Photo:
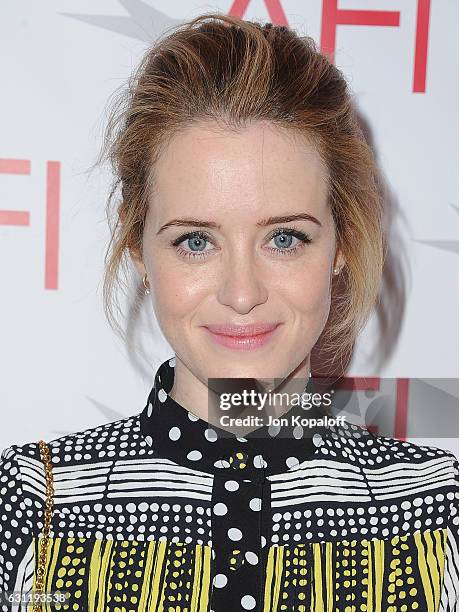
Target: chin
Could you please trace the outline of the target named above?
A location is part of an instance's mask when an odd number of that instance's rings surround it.
[[[274,362],[272,357],[259,358],[254,355],[251,358],[247,357],[242,364],[243,360],[234,358],[232,364],[229,358],[225,359],[218,357],[212,357],[212,364],[205,365],[208,378],[255,378],[261,381],[266,378],[269,383],[274,378],[278,377],[284,372],[287,365],[287,359],[284,361],[277,358]]]

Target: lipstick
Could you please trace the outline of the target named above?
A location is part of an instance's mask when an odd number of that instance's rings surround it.
[[[234,325],[230,324],[212,325],[204,326],[208,334],[217,344],[233,349],[240,350],[251,350],[259,348],[267,344],[271,339],[281,324],[279,323],[255,323],[247,325]]]

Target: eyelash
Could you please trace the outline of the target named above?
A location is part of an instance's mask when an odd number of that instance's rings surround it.
[[[288,228],[278,228],[270,236],[269,241],[279,235],[290,235],[300,240],[300,244],[292,248],[287,249],[271,248],[269,249],[273,252],[288,256],[296,254],[298,250],[303,248],[312,241],[311,237],[295,227],[290,227]],[[207,233],[200,230],[196,230],[182,235],[171,242],[171,245],[176,248],[180,256],[191,259],[199,259],[206,256],[207,251],[196,252],[186,251],[178,246],[185,240],[192,238],[200,238],[209,242],[211,242],[210,237]]]

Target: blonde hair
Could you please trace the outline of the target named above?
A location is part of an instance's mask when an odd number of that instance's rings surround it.
[[[383,205],[375,159],[359,125],[349,89],[342,72],[323,55],[312,38],[299,35],[286,27],[259,23],[213,12],[203,14],[167,32],[147,51],[110,112],[105,130],[102,151],[97,163],[108,158],[115,178],[108,198],[106,213],[111,229],[111,237],[105,256],[105,271],[103,285],[104,310],[112,329],[126,339],[115,312],[122,314],[115,289],[122,285],[121,270],[126,268],[129,250],[141,253],[144,223],[154,177],[155,163],[170,138],[181,129],[202,120],[217,121],[228,129],[242,128],[249,122],[265,120],[307,139],[315,144],[328,170],[328,198],[335,225],[337,244],[343,253],[346,263],[339,276],[333,276],[330,316],[319,340],[324,355],[330,355],[329,364],[342,363],[351,355],[355,340],[369,317],[378,295],[386,249],[383,228]],[[119,186],[122,196],[116,201],[118,214],[113,215],[112,202]]]

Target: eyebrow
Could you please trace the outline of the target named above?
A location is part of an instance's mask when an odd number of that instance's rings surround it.
[[[307,213],[299,213],[297,214],[279,216],[273,216],[260,220],[255,224],[259,227],[264,227],[281,223],[286,223],[299,220],[304,220],[313,222],[322,227],[322,225],[318,219]],[[213,229],[221,229],[221,225],[211,221],[207,221],[194,218],[182,218],[178,219],[173,219],[162,226],[157,233],[157,236],[159,234],[167,228],[173,226],[184,226],[203,227]]]

